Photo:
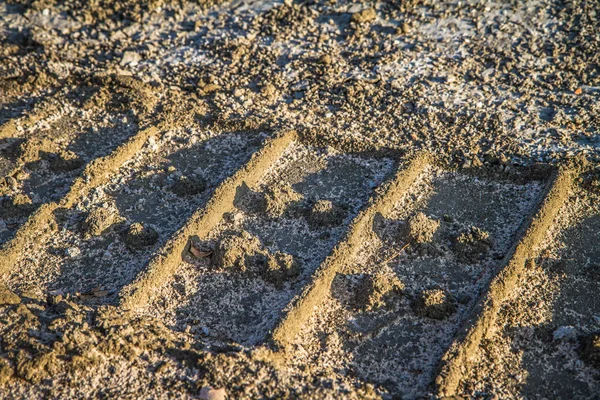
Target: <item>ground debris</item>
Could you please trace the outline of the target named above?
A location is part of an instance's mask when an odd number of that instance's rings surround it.
[[[417,244],[430,243],[433,239],[434,235],[440,226],[440,222],[428,217],[424,213],[420,212],[409,218],[407,225],[407,238],[408,240]]]
[[[382,273],[376,273],[374,274],[365,274],[360,280],[356,289],[356,293],[353,302],[354,307],[359,310],[370,311],[386,306],[387,302],[391,296],[398,295],[404,290],[404,284],[394,275]]]
[[[454,313],[457,309],[456,302],[451,294],[441,289],[429,289],[423,291],[417,295],[417,298],[413,301],[412,306],[416,314],[426,317],[439,320],[445,319]]]
[[[146,247],[154,245],[158,240],[158,232],[151,226],[140,223],[132,223],[126,231],[124,241],[128,248],[132,250],[140,250]]]

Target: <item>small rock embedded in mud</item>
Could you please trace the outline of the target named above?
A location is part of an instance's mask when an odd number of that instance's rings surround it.
[[[200,395],[200,399],[203,400],[224,400],[228,397],[224,388],[217,389],[213,389],[213,388],[209,386],[205,386],[201,388]]]
[[[394,275],[389,275],[380,273],[374,274],[366,274],[360,281],[356,290],[356,294],[353,301],[353,306],[357,309],[367,311],[371,311],[379,308],[385,306],[387,301],[390,296],[400,294],[405,288],[404,284]]]
[[[474,262],[479,260],[484,257],[487,252],[491,249],[492,243],[488,233],[477,227],[473,226],[468,231],[460,234],[456,239],[454,247],[460,259],[467,262]]]
[[[585,336],[581,339],[580,348],[580,355],[583,360],[591,365],[596,368],[600,368],[600,332],[596,332]]]
[[[371,7],[355,13],[352,15],[351,20],[356,23],[361,24],[369,22],[371,22],[376,19],[376,14],[375,9]]]
[[[0,284],[0,306],[9,305],[15,305],[20,303],[20,297],[7,288],[4,284]]]
[[[451,295],[445,291],[440,289],[430,289],[422,291],[412,305],[413,309],[417,315],[423,316],[434,319],[441,320],[451,316],[457,309],[455,302]]]
[[[557,341],[560,340],[567,340],[575,338],[576,334],[576,329],[572,326],[562,326],[558,328],[553,332],[553,340]]]
[[[92,237],[101,235],[115,223],[121,220],[117,208],[108,206],[110,207],[99,207],[95,208],[89,212],[82,224],[82,230],[86,239]]]
[[[341,205],[336,204],[329,200],[317,200],[312,206],[307,216],[307,221],[310,227],[314,229],[322,227],[328,227],[341,225],[346,217],[348,212],[347,208]]]
[[[156,230],[149,226],[146,226],[141,223],[132,223],[125,233],[125,243],[129,249],[136,250],[142,249],[142,248],[154,245],[158,239],[158,234]]]
[[[407,232],[408,240],[418,244],[428,243],[432,241],[433,237],[440,225],[439,221],[429,218],[423,212],[419,212],[408,220],[407,227]]]
[[[81,254],[81,250],[77,247],[69,247],[68,249],[67,247],[66,254],[71,258],[76,258],[80,256]]]
[[[121,60],[120,65],[122,66],[129,65],[134,66],[138,64],[141,60],[141,56],[137,53],[133,51],[125,51]]]
[[[207,187],[206,181],[201,177],[193,175],[191,176],[183,176],[178,179],[170,188],[173,193],[181,197],[195,195],[199,194],[205,191]]]
[[[192,255],[197,258],[206,258],[212,256],[214,250],[213,246],[209,243],[204,241],[199,240],[196,236],[190,240],[190,248],[189,250]]]

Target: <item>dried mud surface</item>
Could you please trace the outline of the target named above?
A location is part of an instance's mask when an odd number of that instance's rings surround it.
[[[471,324],[477,306],[537,215],[556,167],[578,160],[573,187],[547,230],[527,253],[523,275],[510,287],[489,330],[461,367],[456,395],[468,398],[535,398],[596,399],[600,394],[600,244],[600,35],[600,2],[554,0],[497,2],[408,0],[364,1],[253,1],[1,0],[0,11],[0,397],[5,398],[395,398],[437,398],[436,373],[449,348]],[[279,348],[273,331],[296,309],[333,254],[349,254],[336,262],[333,283],[315,295],[318,301],[285,350]],[[390,179],[426,150],[433,160],[397,198],[385,198]],[[176,261],[166,275],[150,281],[139,305],[126,303],[130,289],[151,266],[174,254]],[[225,203],[212,208],[219,222],[207,232],[192,232],[182,253],[172,243],[216,197]],[[297,132],[282,153],[252,164],[273,139],[285,137],[286,132]],[[366,226],[354,223],[375,204],[386,206]],[[229,179],[249,165],[252,185]],[[359,243],[346,234],[355,227]]]

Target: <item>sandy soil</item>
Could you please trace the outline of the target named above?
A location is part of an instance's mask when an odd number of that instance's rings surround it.
[[[3,0],[0,7],[0,397],[7,398],[425,398],[598,398],[600,394],[600,240],[600,137],[600,2],[592,1],[439,2],[435,1],[246,1]]]

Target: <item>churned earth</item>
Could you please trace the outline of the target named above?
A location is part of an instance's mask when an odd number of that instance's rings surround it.
[[[269,1],[1,0],[0,17],[0,397],[5,398],[403,398],[599,398],[600,392],[600,103],[600,1],[505,1],[501,2],[396,0],[351,2],[341,0]]]

